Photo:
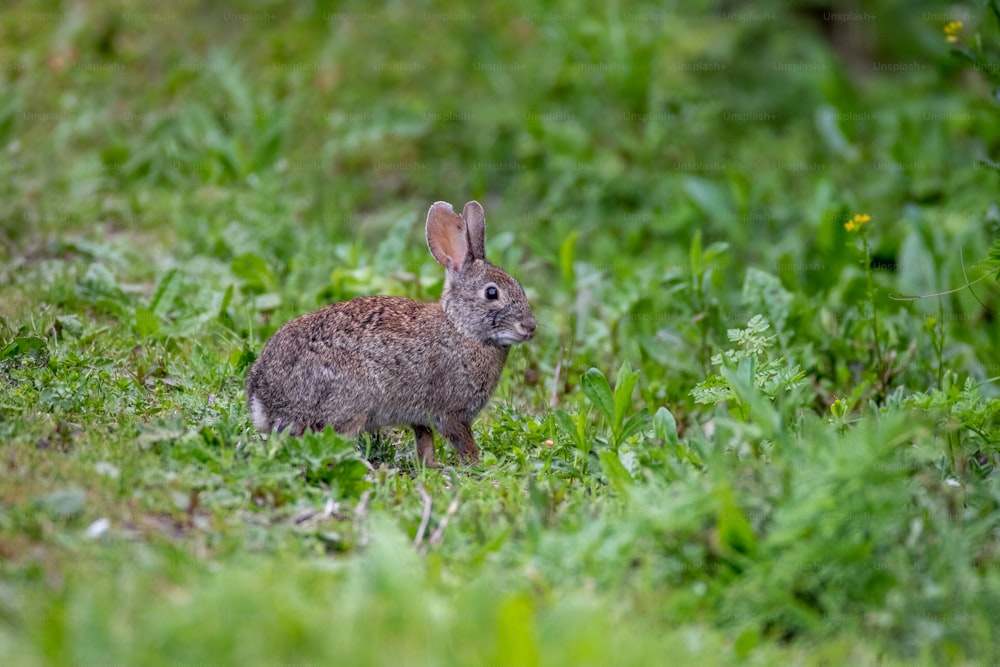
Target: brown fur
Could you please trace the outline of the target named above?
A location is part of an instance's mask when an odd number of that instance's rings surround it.
[[[383,427],[406,424],[414,430],[419,458],[434,465],[432,427],[451,442],[464,462],[477,462],[478,450],[470,425],[497,387],[510,345],[532,338],[536,324],[520,283],[484,259],[485,224],[480,204],[470,201],[459,217],[448,203],[436,202],[429,211],[426,225],[428,248],[446,270],[445,286],[439,303],[423,303],[400,297],[374,296],[333,304],[288,322],[274,334],[247,375],[247,399],[257,427],[262,431],[290,429],[294,435],[332,425],[337,432],[351,437]],[[486,299],[486,289],[495,285],[499,298]]]

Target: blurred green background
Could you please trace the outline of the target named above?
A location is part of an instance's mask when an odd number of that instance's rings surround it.
[[[646,664],[667,652],[701,664],[744,661],[884,664],[887,659],[975,664],[993,655],[998,615],[1000,415],[1000,295],[987,254],[999,234],[996,5],[934,2],[527,2],[487,5],[440,2],[11,2],[0,11],[0,425],[8,465],[0,477],[0,656],[6,664],[171,664],[218,659],[225,664],[320,664]],[[413,447],[406,434],[363,443],[360,453],[329,433],[265,445],[253,435],[243,403],[243,375],[266,339],[282,322],[332,301],[379,293],[434,299],[443,277],[423,244],[423,219],[431,202],[472,200],[486,206],[489,258],[523,282],[541,327],[535,341],[515,349],[493,406],[476,422],[485,469],[449,478],[399,462]],[[431,548],[411,549],[423,517],[423,487],[433,500],[429,526],[452,525]],[[606,421],[594,367],[627,391]],[[859,212],[871,215],[862,241],[843,225]]]

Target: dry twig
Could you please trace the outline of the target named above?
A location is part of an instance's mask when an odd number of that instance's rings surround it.
[[[416,533],[413,544],[415,548],[419,548],[421,544],[429,522],[432,505],[432,500],[430,496],[423,487],[419,483],[416,487],[418,492],[423,500],[424,506],[420,524]]]
[[[449,522],[450,518],[456,511],[459,505],[459,501],[457,495],[456,496],[449,505],[444,516],[432,534],[429,540],[429,544],[436,545],[442,541],[444,532]]]
[[[358,547],[365,547],[368,542],[368,534],[366,518],[367,508],[367,504],[371,494],[371,490],[365,490],[362,494],[355,508],[354,515],[354,529],[358,537]]]

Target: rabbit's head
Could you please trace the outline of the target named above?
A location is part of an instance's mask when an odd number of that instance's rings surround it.
[[[536,323],[522,286],[504,271],[485,260],[485,219],[482,206],[478,202],[472,201],[465,205],[461,216],[455,213],[451,205],[445,202],[437,202],[429,209],[426,226],[427,243],[432,255],[446,268],[446,277],[441,299],[441,305],[452,324],[465,334],[489,344],[506,346],[529,340],[534,334]]]

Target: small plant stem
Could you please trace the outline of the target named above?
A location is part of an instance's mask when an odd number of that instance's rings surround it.
[[[937,357],[937,385],[939,389],[943,389],[943,359],[944,337],[944,327],[943,304],[941,299],[938,299],[939,315],[936,325],[937,331],[934,337],[934,344]]]
[[[862,232],[862,238],[866,273],[867,277],[868,295],[872,313],[872,327],[874,342],[877,373],[884,373],[882,354],[879,336],[879,330],[877,316],[877,311],[875,301],[875,289],[870,252],[866,233]]]

